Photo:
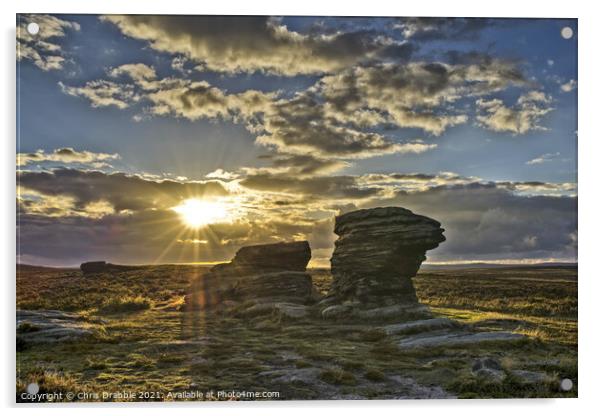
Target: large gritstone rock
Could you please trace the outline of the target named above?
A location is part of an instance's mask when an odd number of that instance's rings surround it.
[[[299,271],[304,272],[311,257],[311,251],[308,241],[299,241],[297,242],[257,245],[242,247],[236,254],[231,264],[258,269],[267,270],[273,269],[278,270]]]
[[[415,276],[421,264],[426,259],[425,252],[436,247],[445,240],[440,223],[428,217],[417,215],[406,209],[398,207],[387,207],[355,211],[336,217],[335,232],[339,237],[335,244],[335,249],[331,259],[331,269],[333,280],[329,301],[333,305],[324,310],[325,315],[335,316],[356,313],[358,308],[362,310],[361,315],[378,317],[381,310],[385,314],[397,314],[404,311],[414,312],[425,309],[418,302],[411,278]]]
[[[216,265],[206,274],[193,283],[190,292],[185,299],[186,309],[201,309],[232,302],[240,302],[251,301],[258,303],[277,303],[282,302],[300,304],[306,303],[312,297],[312,287],[311,276],[304,271],[311,257],[310,247],[307,241],[297,242],[249,246],[241,248],[230,263]]]

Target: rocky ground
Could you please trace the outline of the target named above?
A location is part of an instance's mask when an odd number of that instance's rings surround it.
[[[396,322],[390,319],[356,319],[351,322],[324,319],[318,312],[285,302],[259,307],[253,302],[236,303],[229,312],[180,311],[186,292],[181,289],[206,270],[195,266],[158,266],[84,277],[80,271],[31,268],[21,269],[17,282],[18,322],[17,391],[22,393],[30,382],[37,382],[43,391],[88,392],[156,391],[162,394],[145,399],[172,400],[168,392],[253,391],[279,392],[277,399],[336,399],[484,397],[575,397],[577,393],[576,346],[576,269],[428,270],[414,279],[419,300],[430,307],[432,318],[409,322]],[[315,285],[323,294],[329,292],[331,279],[327,270],[309,270]],[[561,391],[558,383],[565,377],[573,380],[573,390]],[[100,400],[131,400],[114,396]]]

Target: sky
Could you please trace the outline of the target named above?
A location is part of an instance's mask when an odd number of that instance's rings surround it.
[[[17,20],[17,263],[70,266],[94,259],[126,264],[228,261],[241,246],[295,240],[308,240],[312,249],[312,266],[328,266],[337,235],[333,234],[335,216],[357,209],[398,205],[440,221],[448,241],[426,255],[431,263],[577,261],[577,21],[573,19],[358,18],[273,16],[18,15]],[[40,31],[33,36],[26,30],[30,23],[37,23]]]

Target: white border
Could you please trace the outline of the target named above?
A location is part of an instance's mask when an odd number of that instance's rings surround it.
[[[601,142],[599,121],[601,64],[600,59],[601,17],[596,11],[595,2],[586,2],[505,0],[498,2],[471,1],[467,0],[410,2],[371,0],[367,2],[308,0],[293,2],[259,0],[249,1],[189,2],[176,0],[162,1],[147,0],[143,1],[106,0],[95,2],[57,0],[23,0],[17,4],[2,3],[2,83],[2,126],[6,126],[3,140],[1,192],[3,197],[0,234],[3,238],[0,262],[3,266],[3,296],[2,309],[5,333],[1,343],[3,363],[0,384],[1,405],[11,414],[19,412],[37,414],[45,413],[62,415],[68,413],[97,415],[130,413],[137,410],[152,415],[164,415],[166,408],[162,404],[110,405],[101,407],[97,405],[20,407],[14,406],[14,373],[15,227],[15,175],[15,16],[16,12],[62,13],[251,14],[285,15],[453,16],[522,17],[564,17],[579,18],[579,160],[579,399],[553,400],[510,400],[363,402],[297,402],[193,404],[182,403],[174,405],[174,412],[208,413],[217,410],[228,414],[244,411],[246,415],[305,415],[316,412],[362,415],[374,407],[379,414],[410,413],[466,416],[472,414],[505,415],[510,412],[520,414],[526,411],[549,415],[588,414],[600,407],[598,388],[602,385],[599,314],[596,302],[602,294],[598,261],[600,257],[600,214],[599,166]]]

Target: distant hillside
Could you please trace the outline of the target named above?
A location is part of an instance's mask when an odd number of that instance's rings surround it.
[[[432,264],[424,263],[421,265],[421,269],[428,270],[445,270],[468,269],[488,269],[492,268],[501,269],[532,269],[559,268],[573,269],[577,267],[577,263],[561,262],[550,262],[534,264],[508,264],[488,263],[484,262],[482,263],[467,263],[445,264]]]
[[[23,264],[17,264],[17,271],[24,272],[33,272],[37,271],[39,272],[50,271],[71,270],[80,269],[77,267],[57,267],[43,266]]]

